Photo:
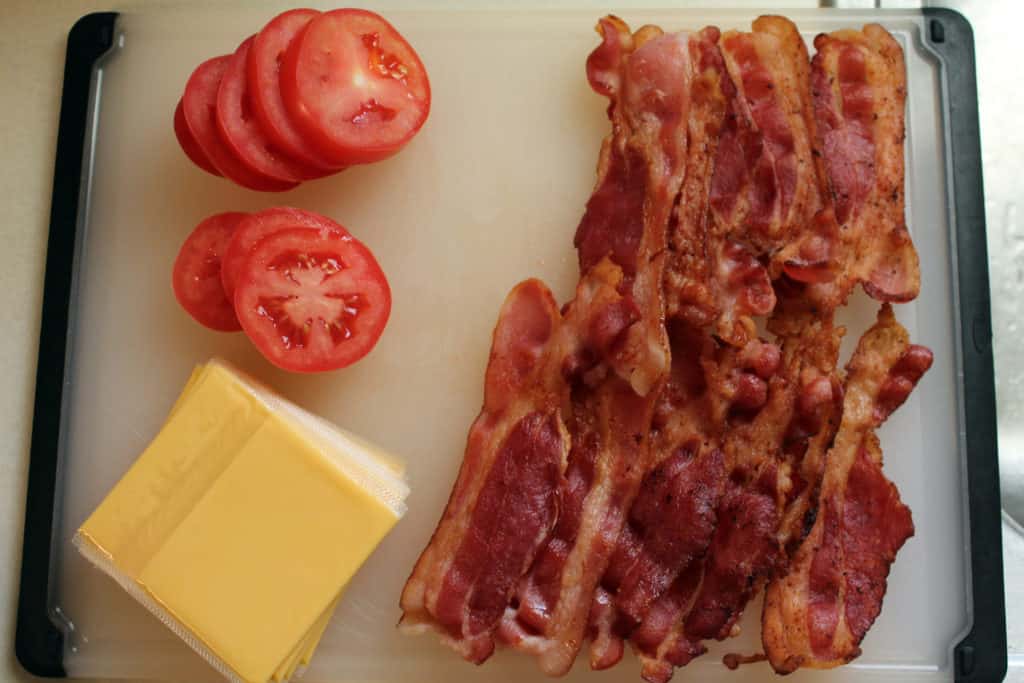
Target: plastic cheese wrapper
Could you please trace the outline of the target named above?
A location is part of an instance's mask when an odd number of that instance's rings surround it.
[[[72,541],[87,559],[110,576],[231,681],[250,683],[284,681],[309,661],[349,580],[404,513],[408,490],[402,465],[370,444],[301,409],[217,359],[196,368],[158,435],[78,531]]]

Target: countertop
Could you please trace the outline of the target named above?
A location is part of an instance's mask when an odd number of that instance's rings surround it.
[[[0,210],[0,307],[7,322],[0,343],[0,434],[5,435],[0,446],[0,605],[5,606],[0,618],[0,680],[30,680],[15,661],[13,650],[28,456],[50,198],[67,29],[82,15],[97,10],[135,11],[161,4],[202,7],[208,3],[180,0],[171,3],[134,0],[5,0],[2,12],[4,31],[0,32],[0,147],[5,161],[0,165]],[[1011,0],[992,2],[950,0],[930,3],[957,7],[974,23],[978,48],[982,130],[990,246],[994,266],[1016,277],[995,279],[994,293],[1006,296],[1024,285],[1024,233],[1019,225],[1014,195],[1024,171],[1024,134],[1017,121],[1024,94],[1019,88],[1016,34],[995,28],[1019,26],[1024,15],[1024,6]],[[1024,537],[1007,524],[1004,529],[1011,649],[1011,681],[1024,681]],[[994,315],[1001,418],[1015,423],[1016,408],[1008,407],[1022,384],[1021,359],[1007,352],[1018,328],[1018,308],[997,308]],[[684,0],[601,3],[572,0],[573,5],[679,6]],[[817,6],[818,2],[730,2],[738,6],[783,8]],[[883,2],[882,6],[918,6],[918,2]],[[266,2],[269,16],[281,3]],[[416,3],[374,2],[383,7]],[[517,3],[539,7],[543,2]],[[864,6],[854,0],[846,5]]]

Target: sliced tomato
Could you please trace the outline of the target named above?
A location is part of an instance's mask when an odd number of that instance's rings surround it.
[[[346,367],[366,355],[378,341],[390,314],[391,296],[387,281],[372,253],[356,239],[328,228],[289,228],[274,233],[261,240],[250,253],[236,286],[234,301],[236,313],[244,330],[263,355],[272,363],[282,369],[299,372],[318,372]]]
[[[222,259],[221,270],[222,284],[229,299],[233,298],[235,286],[249,254],[257,243],[265,237],[282,229],[295,227],[326,228],[348,235],[348,231],[342,226],[329,218],[312,212],[290,207],[276,207],[248,215],[237,227]]]
[[[188,128],[208,159],[219,172],[229,179],[246,188],[261,191],[284,191],[296,186],[297,182],[285,182],[254,171],[241,162],[221,139],[216,122],[216,106],[218,89],[222,78],[228,67],[230,56],[215,57],[200,64],[189,78],[182,101],[184,115]]]
[[[287,183],[294,183],[323,175],[319,170],[293,159],[278,149],[264,133],[252,110],[246,71],[248,57],[253,38],[244,40],[229,61],[218,88],[216,111],[216,120],[221,139],[239,160],[253,172]]]
[[[182,245],[173,267],[172,284],[174,293],[179,303],[197,322],[211,329],[222,331],[236,331],[241,329],[232,304],[225,294],[221,282],[221,269],[222,257],[234,231],[246,214],[237,212],[227,212],[211,216],[198,224]]]
[[[282,151],[324,174],[333,173],[343,168],[327,159],[302,135],[289,118],[280,92],[280,68],[286,51],[293,38],[320,12],[312,9],[293,9],[278,15],[257,34],[250,48],[247,63],[248,84],[252,111],[266,136]]]
[[[321,149],[322,153],[333,161],[344,164],[372,162],[394,154],[418,132],[428,116],[431,96],[426,70],[417,54],[404,38],[381,16],[365,10],[343,9],[325,13],[313,19],[290,44],[281,69],[280,85],[284,102],[292,119],[303,133]]]
[[[174,131],[181,147],[191,161],[203,170],[216,176],[221,175],[212,164],[193,137],[185,119],[181,100],[179,100],[174,113]]]

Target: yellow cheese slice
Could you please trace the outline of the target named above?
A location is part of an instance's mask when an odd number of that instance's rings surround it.
[[[301,643],[297,645],[284,663],[278,668],[273,677],[274,681],[287,681],[293,676],[298,667],[309,663],[326,629],[341,598],[340,593],[306,635]]]
[[[80,529],[74,540],[82,551],[230,678],[255,683],[288,678],[300,664],[307,663],[327,626],[343,588],[405,509],[406,488],[400,462],[246,379],[222,362],[214,361],[194,372],[157,437]]]

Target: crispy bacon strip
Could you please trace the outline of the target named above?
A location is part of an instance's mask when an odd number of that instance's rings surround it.
[[[728,236],[752,247],[756,253],[772,254],[787,243],[821,207],[813,151],[813,126],[808,86],[809,76],[808,56],[804,42],[794,24],[783,16],[762,16],[753,23],[751,33],[731,31],[723,34],[720,44],[736,94],[730,101],[730,120],[724,132],[712,187],[711,206],[716,218]]]
[[[727,112],[717,148],[708,204],[713,218],[710,249],[715,267],[714,288],[718,314],[717,334],[738,347],[755,336],[752,316],[769,314],[776,302],[768,277],[777,277],[785,254],[821,206],[818,170],[813,157],[813,122],[810,98],[808,56],[802,39],[794,24],[784,17],[766,16],[756,19],[749,34],[733,31],[723,34],[719,43],[729,77],[723,81]]]
[[[597,376],[590,372],[573,390],[572,444],[560,520],[519,589],[517,603],[504,621],[501,634],[514,647],[537,654],[541,669],[554,676],[567,672],[584,640],[596,592],[649,462],[649,436],[654,407],[668,371],[669,351],[665,329],[662,282],[669,220],[680,189],[687,152],[685,126],[690,96],[690,65],[687,35],[666,35],[648,26],[631,35],[623,22],[611,16],[598,23],[603,42],[588,59],[588,75],[595,90],[609,97],[613,131],[603,144],[597,184],[575,238],[583,273],[596,259],[607,254],[625,273],[621,291],[635,302],[640,319],[629,329],[615,375]]]
[[[857,283],[862,283],[868,295],[880,301],[903,302],[916,298],[920,287],[919,259],[904,221],[904,113],[906,94],[906,76],[902,48],[881,25],[868,24],[861,31],[845,30],[816,37],[811,79],[818,139],[826,173],[836,228],[823,223],[804,263],[828,261],[832,272],[810,290],[812,298],[831,309],[843,303]],[[801,280],[799,264],[791,274]]]
[[[495,647],[494,632],[521,575],[527,570],[557,519],[558,497],[571,439],[562,420],[568,409],[569,391],[565,370],[581,355],[614,354],[632,319],[622,316],[621,270],[604,259],[582,281],[563,319],[547,287],[535,279],[519,284],[506,298],[496,326],[486,375],[483,409],[470,431],[464,460],[442,519],[407,582],[400,601],[403,612],[401,628],[415,632],[432,629],[465,658],[478,663],[489,657]]]
[[[470,431],[465,457],[442,520],[407,581],[400,602],[404,614],[399,625],[408,630],[436,629],[445,641],[470,661],[483,662],[494,650],[493,630],[504,604],[495,616],[492,609],[509,590],[509,574],[514,582],[530,560],[557,516],[557,501],[554,496],[567,454],[569,439],[560,416],[568,391],[558,371],[559,355],[556,343],[562,320],[549,289],[537,280],[529,280],[516,287],[505,301],[496,326],[486,375],[483,409]],[[512,535],[516,553],[505,554]],[[501,537],[503,544],[492,543]]]
[[[794,556],[787,573],[774,579],[768,587],[762,621],[762,640],[771,665],[782,674],[801,667],[830,668],[849,662],[860,654],[860,642],[881,609],[889,568],[898,550],[914,531],[909,509],[900,501],[896,488],[881,472],[881,453],[875,430],[907,397],[932,362],[932,353],[924,347],[910,344],[906,332],[895,319],[890,305],[884,304],[875,325],[862,337],[848,367],[841,425],[827,457],[816,521]]]
[[[713,325],[719,314],[719,308],[712,289],[713,264],[710,251],[708,199],[721,130],[725,122],[727,101],[726,92],[731,85],[718,44],[720,33],[717,28],[707,27],[690,39],[690,62],[693,67],[690,105],[687,120],[688,149],[683,184],[669,236],[670,253],[665,273],[666,316],[670,319],[679,319],[696,330]]]

